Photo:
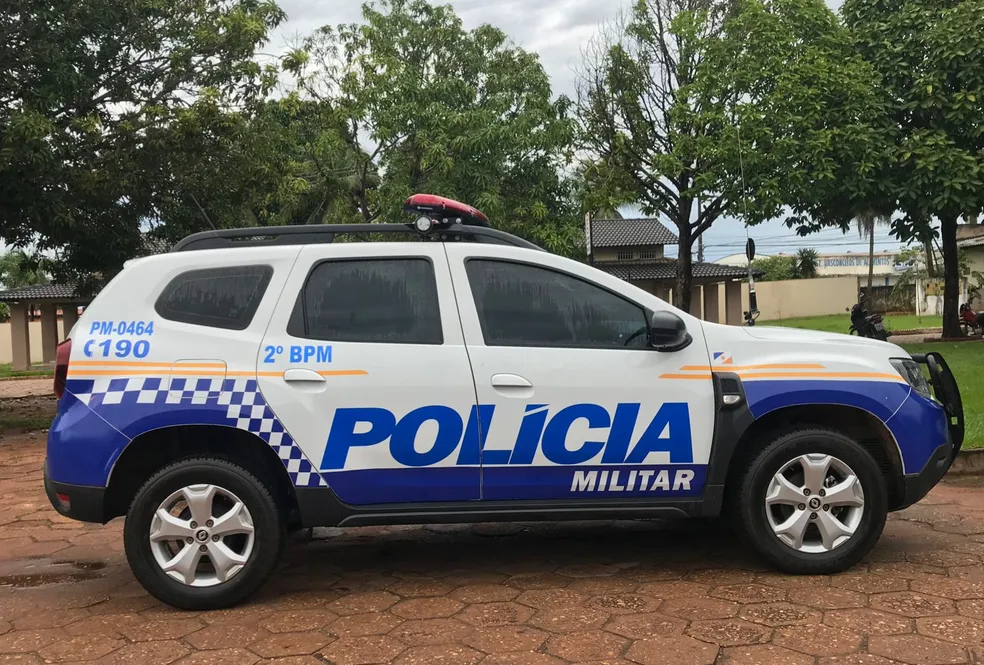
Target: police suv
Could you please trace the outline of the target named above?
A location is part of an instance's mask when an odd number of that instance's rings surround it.
[[[237,604],[257,589],[273,570],[289,530],[305,527],[529,520],[727,516],[769,563],[792,574],[842,571],[869,553],[882,532],[887,513],[920,500],[947,471],[963,440],[962,405],[952,374],[939,354],[914,357],[890,343],[829,333],[703,322],[627,282],[494,229],[476,209],[439,197],[416,194],[405,206],[417,218],[410,224],[332,225],[210,231],[185,238],[168,253],[131,261],[100,293],[59,348],[54,389],[61,399],[48,439],[44,481],[49,500],[65,516],[101,524],[125,514],[124,547],[134,574],[150,593],[176,608],[205,609]],[[368,235],[399,242],[343,242]]]

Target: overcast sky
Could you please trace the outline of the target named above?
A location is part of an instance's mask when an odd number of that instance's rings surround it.
[[[574,96],[575,71],[583,48],[597,31],[599,24],[610,20],[629,2],[611,0],[450,0],[468,30],[488,22],[502,29],[519,46],[538,53],[546,72],[550,75],[555,93]],[[362,4],[356,0],[279,0],[289,19],[273,38],[269,49],[279,51],[320,26],[360,21]],[[805,238],[798,237],[777,220],[757,226],[752,231],[762,254],[793,251],[802,246],[813,246],[822,252],[867,251],[867,244],[861,242],[854,230],[846,235],[833,230]],[[711,260],[742,251],[745,235],[744,225],[734,220],[725,219],[718,221],[705,237],[705,258]],[[876,236],[876,250],[895,250],[899,242],[889,237],[887,229],[880,229]],[[828,5],[835,9],[840,6],[840,0],[828,0]]]

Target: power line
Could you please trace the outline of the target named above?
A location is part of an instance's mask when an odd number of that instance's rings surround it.
[[[816,248],[848,246],[862,246],[863,243],[847,241],[848,242],[836,241],[830,242],[803,244],[803,247],[812,247]],[[735,243],[711,244],[704,245],[705,249],[729,249],[727,248],[740,249],[743,245],[739,241]],[[757,242],[756,247],[791,248],[791,242],[785,242],[773,241],[771,242]],[[890,245],[897,246],[901,244],[897,241],[875,241],[875,245]]]

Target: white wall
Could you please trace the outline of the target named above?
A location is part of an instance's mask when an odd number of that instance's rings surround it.
[[[858,292],[858,278],[853,276],[840,276],[809,279],[756,282],[757,304],[761,320],[769,320],[838,314],[845,314],[850,307],[857,302]],[[748,283],[743,285],[743,310],[748,310]]]

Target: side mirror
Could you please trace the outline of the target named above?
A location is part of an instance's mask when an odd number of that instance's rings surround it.
[[[693,340],[692,336],[687,332],[684,321],[672,312],[666,310],[653,312],[650,317],[649,334],[650,346],[659,352],[672,352],[682,350],[691,344]]]

